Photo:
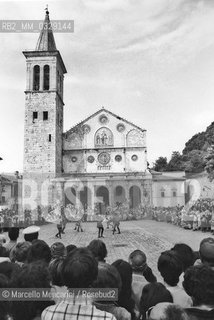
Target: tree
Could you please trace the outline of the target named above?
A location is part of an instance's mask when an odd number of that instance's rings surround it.
[[[185,171],[193,173],[198,173],[203,171],[205,166],[205,162],[204,151],[197,150],[193,150],[189,152],[186,160],[184,166],[185,164]],[[183,159],[184,161],[184,156]]]
[[[173,151],[171,158],[168,164],[167,169],[169,171],[180,171],[184,170],[184,164],[182,156],[179,151]]]
[[[162,172],[167,170],[167,164],[168,166],[167,159],[166,157],[159,157],[155,162],[153,168],[156,171]]]
[[[207,156],[205,158],[205,165],[206,163],[205,170],[207,171],[209,180],[212,181],[214,180],[214,145],[213,145],[209,148],[208,148],[207,152]]]

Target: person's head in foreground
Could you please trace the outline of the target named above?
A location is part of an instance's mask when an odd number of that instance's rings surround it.
[[[31,246],[31,243],[26,241],[22,242],[17,243],[13,251],[12,252],[12,260],[20,265],[20,266],[27,262],[27,258],[30,246]]]
[[[183,286],[187,294],[192,298],[194,307],[195,306],[199,306],[203,305],[210,306],[214,308],[214,270],[210,267],[206,265],[200,264],[202,265],[193,266],[188,269],[187,270],[184,275],[184,277]]]
[[[157,279],[156,278],[151,269],[147,264],[147,259],[145,254],[143,251],[136,249],[138,250],[134,250],[129,256],[129,262],[132,268],[133,272],[134,273],[138,274],[142,274],[148,282],[156,282]]]
[[[98,263],[89,249],[85,248],[77,248],[68,255],[63,262],[62,267],[62,276],[64,285],[70,288],[89,288],[96,279],[98,272]]]
[[[64,285],[63,283],[62,274],[62,267],[64,259],[62,257],[60,258],[52,259],[49,265],[49,271],[51,275],[52,283],[52,285],[60,286],[60,287]]]
[[[51,289],[50,282],[51,278],[46,264],[38,260],[37,262],[26,264],[22,267],[20,272],[14,275],[11,281],[12,288],[22,288],[24,289],[29,288],[35,291],[37,287],[38,288]],[[12,301],[11,308],[11,312],[14,320],[32,320],[37,317],[39,317],[44,309],[51,305],[55,303],[51,300],[47,301],[42,300],[42,301],[36,300],[38,301],[29,300],[23,298],[23,301]]]
[[[103,241],[96,239],[94,240],[93,240],[89,243],[88,248],[92,253],[99,263],[100,262],[105,262],[105,259],[107,255],[107,249],[105,243]]]
[[[205,264],[214,267],[214,238],[208,237],[210,238],[206,238],[201,241],[199,250],[200,258],[203,264]]]
[[[63,243],[61,242],[56,242],[52,244],[50,248],[51,250],[51,258],[53,259],[62,258],[60,257],[65,257],[66,255],[66,249]]]
[[[27,258],[28,262],[29,263],[40,260],[44,261],[45,263],[49,264],[49,263],[51,259],[51,252],[50,248],[46,242],[42,240],[33,240],[32,244],[29,249]]]
[[[181,261],[178,255],[175,251],[171,250],[167,250],[161,254],[158,260],[158,269],[166,284],[170,286],[175,286],[179,283],[179,278],[183,270],[183,266]]]
[[[125,308],[131,313],[133,312],[134,306],[135,304],[133,299],[132,298],[132,268],[129,263],[121,259],[119,259],[112,263],[112,265],[116,268],[120,275],[122,281],[122,285],[119,297],[118,302],[119,305]]]
[[[28,227],[23,230],[24,240],[26,241],[33,242],[31,241],[36,240],[38,239],[40,227],[36,226],[30,226]]]
[[[67,255],[71,253],[69,252],[71,252],[78,247],[74,246],[76,245],[71,244],[69,245],[67,245],[66,248],[66,253]]]
[[[134,250],[129,256],[129,262],[133,270],[133,272],[142,272],[146,269],[147,265],[147,260],[146,256],[144,252],[140,250]]]
[[[17,227],[13,227],[9,228],[8,232],[8,236],[11,241],[17,241],[17,240],[19,236],[19,228]]]
[[[185,311],[179,306],[171,303],[159,303],[151,309],[147,318],[147,319],[152,320],[189,320],[189,318]]]
[[[146,314],[149,309],[157,304],[161,302],[168,302],[172,303],[173,301],[171,294],[162,283],[157,282],[155,283],[150,283],[144,286],[143,291],[142,289],[142,294],[140,302],[140,308],[141,314],[143,319],[146,319]]]
[[[96,288],[117,288],[118,290],[118,295],[120,294],[121,286],[122,288],[122,283],[121,278],[119,273],[115,267],[109,264],[105,263],[106,264],[99,264],[98,267],[98,273],[97,277],[93,283],[93,287]]]
[[[196,259],[194,251],[191,248],[191,247],[184,243],[176,243],[173,248],[171,249],[177,253],[183,265],[183,271],[184,271],[189,267],[193,265]]]

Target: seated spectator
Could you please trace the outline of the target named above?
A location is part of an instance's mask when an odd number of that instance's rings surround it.
[[[52,244],[50,248],[51,252],[51,258],[53,259],[62,258],[66,256],[66,249],[63,243],[59,242],[54,242],[56,243]]]
[[[36,240],[38,239],[40,227],[36,226],[30,226],[26,228],[23,231],[23,233],[25,241],[33,242],[31,241]]]
[[[88,248],[92,253],[98,262],[105,262],[105,259],[107,255],[107,249],[105,243],[103,241],[95,239],[96,240],[93,240],[89,243]]]
[[[9,254],[9,256],[11,252],[16,245],[17,244],[17,240],[19,236],[19,228],[17,227],[12,227],[8,229],[8,233],[9,241],[5,244],[4,245],[4,246],[8,252]]]
[[[186,293],[182,287],[179,287],[178,282],[179,284],[179,278],[183,270],[183,266],[181,261],[178,255],[175,251],[171,250],[169,250],[162,253],[158,260],[158,269],[160,273],[164,280],[164,283],[166,287],[170,292],[172,294],[173,300],[174,303],[179,305],[182,307],[189,307],[193,304],[191,299]]]
[[[125,308],[131,315],[133,319],[135,315],[134,309],[135,305],[134,299],[133,301],[132,297],[132,269],[129,263],[123,260],[120,259],[111,264],[116,268],[120,275],[122,282],[122,286],[120,292],[118,301],[118,305]]]
[[[135,302],[135,311],[138,315],[140,312],[140,302],[142,291],[144,286],[150,282],[157,282],[156,278],[151,269],[147,264],[147,262],[146,255],[140,250],[135,250],[130,254],[129,258],[129,262],[131,266],[133,271],[132,280],[132,296]]]
[[[98,274],[97,279],[93,282],[92,286],[95,288],[105,288],[112,289],[114,288],[118,289],[118,296],[120,296],[120,292],[122,287],[122,283],[120,275],[115,267],[106,263],[103,263],[98,265]],[[114,301],[107,301],[101,300],[103,301],[95,301],[94,304],[99,310],[105,311],[110,313],[115,316],[116,320],[131,320],[131,315],[125,308],[118,306],[118,304]]]
[[[214,267],[214,239],[210,237],[208,238],[206,238],[201,241],[200,246],[199,252],[201,261],[204,264],[208,265],[212,267]]]
[[[41,240],[33,240],[32,244],[29,249],[28,254],[27,260],[29,264],[30,263],[36,261],[41,260],[49,264],[49,263],[51,259],[51,252],[50,248],[45,241]]]
[[[74,245],[70,244],[71,245],[67,245],[66,248],[67,255],[75,249],[78,248]]]
[[[189,320],[189,318],[185,311],[179,306],[171,303],[160,303],[150,309],[149,315],[147,319],[152,320]]]
[[[32,289],[41,288],[50,289],[51,287],[50,282],[51,278],[47,266],[43,262],[39,261],[33,263],[24,265],[20,272],[14,275],[11,282],[11,287],[16,288],[34,288]],[[46,301],[42,300],[41,301],[35,300],[37,301],[29,300],[17,301],[13,300],[11,304],[11,312],[14,320],[39,320],[41,316],[42,311],[48,306],[49,306],[55,303],[50,300]]]
[[[171,294],[162,283],[157,282],[155,283],[150,283],[144,286],[140,302],[140,311],[142,316],[142,320],[146,319],[146,312],[157,304],[161,302],[168,302],[172,303],[173,299]]]
[[[190,320],[197,320],[214,319],[214,270],[210,267],[206,265],[203,264],[191,267],[185,272],[183,286],[188,295],[192,297],[193,303],[193,308],[187,308],[186,311],[189,316]]]
[[[63,282],[68,289],[68,291],[72,291],[72,288],[89,288],[96,279],[98,274],[98,264],[96,260],[89,249],[85,248],[77,248],[68,255],[63,262],[62,269],[62,274]],[[50,320],[70,319],[74,320],[77,319],[92,319],[102,319],[106,320],[110,319],[115,320],[115,318],[110,314],[96,309],[94,305],[92,300],[83,296],[80,296],[73,299],[61,301],[61,302],[47,308],[43,312],[41,318],[43,320]]]
[[[23,264],[27,263],[27,258],[30,246],[31,246],[31,243],[26,241],[22,242],[17,243],[17,244],[11,253],[11,261],[16,263],[20,265],[22,268]]]

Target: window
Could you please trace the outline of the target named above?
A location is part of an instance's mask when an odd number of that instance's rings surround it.
[[[43,86],[44,90],[49,90],[50,74],[50,69],[49,65],[45,65],[44,68],[44,81]]]
[[[48,120],[48,111],[44,111],[43,114],[43,119],[44,121]]]
[[[49,134],[49,142],[51,142],[51,134]]]
[[[33,123],[37,118],[38,120],[38,112],[33,112]]]
[[[2,203],[3,205],[6,201],[5,196],[2,196]]]
[[[176,197],[177,195],[177,193],[174,189],[173,193],[173,197]]]
[[[38,91],[40,86],[40,66],[36,65],[35,65],[33,69],[33,90]]]
[[[161,191],[161,197],[165,197],[165,191]]]

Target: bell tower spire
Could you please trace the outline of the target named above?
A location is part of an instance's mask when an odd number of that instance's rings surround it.
[[[46,12],[45,18],[43,23],[43,27],[40,33],[40,34],[36,47],[35,51],[55,51],[57,50],[53,33],[49,16],[48,6],[47,5],[45,10]]]

